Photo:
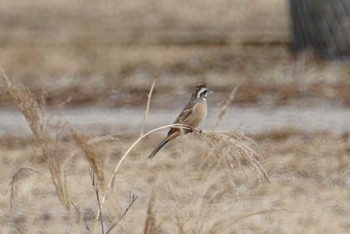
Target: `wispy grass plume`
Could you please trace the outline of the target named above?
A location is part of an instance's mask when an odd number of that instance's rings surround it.
[[[48,165],[53,183],[57,191],[60,201],[68,211],[70,208],[70,204],[68,194],[63,176],[61,165],[62,165],[57,154],[58,143],[64,126],[60,123],[58,123],[55,128],[55,135],[51,138],[47,117],[44,109],[35,99],[30,90],[8,77],[2,68],[0,68],[1,75],[0,80],[0,87],[10,96],[17,107],[25,118],[43,152],[44,157],[48,159]]]
[[[225,161],[226,165],[233,169],[235,169],[237,165],[242,169],[249,168],[254,171],[261,184],[262,181],[266,181],[270,183],[269,177],[261,163],[262,156],[255,151],[252,147],[256,144],[252,139],[246,136],[242,133],[238,131],[221,132],[215,131],[204,131],[200,133],[194,132],[198,137],[208,143],[212,150],[214,156],[219,157]],[[232,170],[227,171],[231,173]]]
[[[75,141],[78,146],[83,152],[86,159],[89,163],[94,173],[95,174],[96,174],[100,184],[101,184],[103,191],[104,189],[105,178],[104,175],[104,167],[105,159],[106,157],[104,153],[98,152],[97,153],[97,148],[92,146],[94,145],[89,142],[92,142],[91,138],[83,134],[76,132],[72,127],[71,129],[71,133]]]

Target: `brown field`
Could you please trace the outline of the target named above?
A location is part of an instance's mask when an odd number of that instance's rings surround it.
[[[167,110],[180,108],[176,100],[186,100],[193,85],[204,82],[214,91],[209,98],[210,105],[218,109],[233,88],[239,86],[232,103],[228,106],[277,108],[283,106],[311,108],[315,105],[347,109],[350,105],[350,68],[346,62],[320,61],[307,55],[293,56],[289,50],[290,43],[288,1],[205,0],[171,1],[96,1],[40,0],[18,1],[4,0],[0,6],[0,65],[9,77],[24,85],[28,90],[15,86],[7,86],[3,73],[0,79],[0,111],[17,106],[27,120],[34,134],[29,136],[16,132],[3,134],[1,127],[9,123],[0,123],[0,148],[1,152],[0,185],[0,233],[101,233],[101,223],[94,220],[102,202],[102,220],[105,233],[112,223],[117,225],[110,233],[349,233],[350,150],[349,129],[336,132],[332,129],[310,132],[302,129],[282,128],[248,135],[258,144],[253,144],[233,129],[218,133],[209,129],[180,137],[149,161],[147,157],[165,133],[154,133],[142,140],[124,159],[117,172],[113,173],[125,152],[139,137],[138,133],[125,130],[121,132],[107,132],[108,137],[102,138],[88,129],[82,131],[62,120],[61,125],[48,124],[45,109],[73,108],[102,106],[109,108],[139,108],[144,106],[152,83],[156,79],[150,110]],[[89,173],[91,167],[95,174],[95,188]],[[270,184],[264,176],[264,170],[268,173]],[[109,182],[114,177],[113,188]],[[227,119],[236,117],[223,115]],[[105,202],[100,201],[107,194]]]
[[[136,105],[143,105],[141,94],[147,94],[150,84],[157,78],[157,88],[154,95],[162,95],[158,100],[167,98],[166,94],[187,90],[199,82],[207,83],[214,91],[229,91],[238,84],[241,88],[236,97],[236,103],[248,104],[256,103],[267,96],[273,96],[273,104],[285,104],[290,100],[298,100],[306,97],[337,100],[349,106],[350,102],[349,65],[319,62],[307,58],[296,59],[291,56],[287,48],[290,42],[288,1],[273,0],[269,1],[258,0],[253,2],[242,0],[202,1],[194,0],[178,2],[168,1],[162,3],[119,0],[93,1],[81,1],[55,0],[47,3],[37,0],[22,2],[4,0],[0,7],[0,65],[6,70],[7,74],[21,81],[39,97],[45,92],[47,104],[57,105],[71,96],[71,105],[98,103],[111,106]],[[0,95],[1,105],[6,105],[10,102],[5,95]]]
[[[154,137],[143,142],[128,156],[117,175],[114,188],[103,209],[103,218],[106,226],[120,218],[130,202],[130,197],[133,193],[139,197],[112,233],[262,233],[347,233],[349,226],[349,162],[349,144],[345,136],[323,133],[308,135],[295,131],[287,130],[252,137],[257,139],[257,151],[264,156],[263,164],[270,177],[271,184],[265,182],[259,183],[251,171],[246,175],[241,167],[229,168],[207,145],[200,142],[193,136],[186,136],[176,141],[152,160],[147,159],[148,154],[160,138]],[[1,228],[3,233],[60,233],[87,232],[84,221],[91,227],[98,208],[94,191],[88,171],[89,164],[82,154],[67,158],[77,147],[70,141],[63,143],[57,156],[66,161],[62,169],[64,176],[70,201],[79,209],[80,215],[71,205],[71,212],[67,211],[60,202],[50,177],[48,161],[32,139],[3,139],[1,180],[5,182],[1,186]],[[121,138],[112,143],[106,143],[98,147],[97,160],[104,163],[101,167],[106,180],[110,177],[118,161],[133,140],[129,138]]]

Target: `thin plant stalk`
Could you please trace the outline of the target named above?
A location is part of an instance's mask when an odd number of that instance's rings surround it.
[[[156,81],[155,79],[151,86],[151,88],[147,97],[148,97],[146,108],[145,112],[142,126],[140,132],[140,138],[144,133],[144,128],[146,124],[148,116],[150,103],[151,98],[153,91]]]
[[[229,95],[222,104],[220,109],[217,115],[216,121],[215,121],[214,125],[214,129],[216,129],[221,121],[225,115],[228,108],[232,101],[234,100],[235,94],[239,87],[234,87],[234,88],[230,93]]]
[[[126,158],[134,147],[142,140],[147,136],[157,131],[162,130],[168,128],[173,128],[186,129],[194,131],[199,131],[190,127],[185,125],[179,124],[169,124],[171,125],[167,125],[156,128],[149,131],[138,138],[128,149],[121,158],[118,163],[114,170],[113,174],[110,179],[105,193],[104,194],[101,200],[101,210],[103,207],[103,205],[109,193],[113,188],[114,186],[114,182],[118,171],[121,165]],[[96,233],[96,227],[97,221],[98,221],[101,214],[100,215],[100,210],[98,210],[96,215],[93,229],[92,233]]]

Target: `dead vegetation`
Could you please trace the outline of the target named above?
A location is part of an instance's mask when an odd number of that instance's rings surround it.
[[[134,141],[121,157],[114,169],[106,185],[105,178],[106,172],[105,163],[107,155],[106,152],[99,150],[98,144],[116,139],[114,135],[110,135],[99,137],[89,137],[76,131],[71,127],[70,134],[76,145],[82,152],[91,169],[89,173],[95,193],[95,199],[97,202],[97,210],[96,215],[92,224],[88,224],[81,216],[79,209],[70,195],[72,188],[68,188],[67,183],[67,171],[64,167],[74,162],[73,158],[77,155],[77,150],[70,147],[72,152],[63,156],[59,148],[63,144],[62,135],[65,126],[69,126],[69,123],[61,123],[51,124],[43,105],[39,105],[29,90],[12,79],[10,79],[3,70],[0,82],[2,88],[11,97],[18,108],[26,119],[42,151],[43,156],[47,159],[47,166],[51,174],[52,181],[56,189],[59,198],[62,204],[67,209],[67,216],[73,218],[77,213],[80,221],[84,222],[84,226],[89,232],[96,233],[99,222],[102,233],[109,233],[118,226],[119,222],[126,216],[128,211],[139,196],[132,193],[129,205],[116,221],[111,221],[116,218],[110,218],[110,213],[107,219],[103,211],[106,203],[114,192],[114,187],[117,182],[120,171],[125,160],[140,144],[146,137],[155,132],[170,127],[187,128],[189,127],[175,124],[164,126],[154,129],[144,133],[144,127],[146,123],[149,110],[150,101],[155,81],[152,85],[148,96],[148,100],[144,116],[144,122],[140,132],[139,138]],[[220,164],[225,166],[225,176],[230,182],[233,189],[235,185],[235,177],[231,176],[233,170],[241,170],[250,169],[257,177],[260,182],[265,181],[269,182],[269,178],[261,163],[261,156],[250,147],[255,143],[249,138],[238,132],[230,132],[226,133],[216,132],[203,132],[196,129],[190,129],[196,134],[192,134],[197,140],[201,139],[208,143],[201,146],[208,149],[213,157],[217,155],[219,159],[223,159]],[[27,168],[22,168],[14,175],[10,185],[11,189],[10,200],[10,209],[12,209],[15,195],[16,182],[19,176],[24,170],[29,171],[35,171],[35,169]],[[147,217],[144,232],[146,233],[154,231],[155,217]],[[222,119],[229,102],[234,98],[231,94],[221,112],[218,121]],[[150,199],[147,216],[151,216],[153,212],[154,197]],[[221,175],[220,180],[225,180]],[[209,190],[213,185],[209,184]],[[75,207],[71,211],[71,205]],[[111,223],[107,229],[107,223]],[[178,227],[182,230],[182,224]],[[76,228],[74,224],[71,228]],[[128,170],[136,170],[132,168]]]
[[[65,158],[57,154],[60,141],[61,134],[63,130],[63,125],[59,122],[55,127],[54,132],[55,130],[54,136],[50,136],[49,121],[49,117],[45,112],[44,107],[39,105],[29,90],[8,77],[1,67],[0,73],[1,71],[0,85],[5,92],[10,96],[19,110],[25,118],[42,150],[44,157],[47,158],[48,165],[51,175],[52,181],[57,191],[59,199],[68,211],[70,208],[70,204],[68,194],[64,180],[64,177],[61,166]]]
[[[279,140],[277,130],[272,138],[268,132],[264,137],[261,133],[258,139],[257,151],[264,155],[264,168],[268,171],[272,184],[257,186],[258,182],[253,176],[248,183],[245,173],[235,164],[235,189],[231,184],[224,161],[205,147],[206,143],[192,135],[186,135],[163,151],[155,161],[146,160],[152,139],[146,139],[130,153],[129,158],[124,161],[115,183],[115,188],[105,203],[103,210],[103,217],[106,221],[105,230],[123,214],[134,194],[139,197],[111,233],[130,232],[143,233],[166,232],[172,229],[175,233],[204,232],[214,232],[229,233],[233,231],[239,232],[245,230],[249,233],[254,233],[258,230],[270,232],[288,233],[292,230],[299,230],[303,232],[321,232],[346,233],[348,229],[348,190],[346,178],[350,176],[349,171],[349,145],[343,136],[326,133],[305,136],[301,131],[283,131]],[[13,147],[9,148],[2,148],[3,167],[0,174],[6,183],[0,188],[4,190],[10,189],[9,185],[18,168],[30,168],[39,170],[40,174],[25,170],[17,177],[14,188],[15,192],[12,212],[0,218],[2,231],[14,231],[8,224],[15,224],[16,228],[31,233],[43,231],[54,232],[63,228],[71,227],[70,218],[59,202],[51,181],[42,177],[50,177],[45,163],[34,164],[32,159],[26,157],[38,146],[33,140],[26,148]],[[98,207],[94,190],[87,170],[89,164],[82,154],[72,159],[66,185],[71,199],[79,210],[80,217],[72,206],[73,217],[77,222],[77,233],[86,230],[85,221],[91,229]],[[106,179],[111,174],[120,156],[132,143],[130,139],[120,139],[105,145],[108,155],[105,166]],[[8,212],[10,191],[0,197],[2,211]],[[100,233],[100,222],[96,233]],[[325,221],[332,222],[331,226]]]
[[[247,137],[242,133],[237,131],[225,132],[220,132],[212,131],[208,132],[197,133],[199,138],[200,138],[207,142],[211,148],[212,154],[223,159],[228,167],[227,174],[232,175],[236,169],[240,169],[245,170],[245,168],[248,168],[255,172],[256,175],[260,182],[266,181],[270,182],[269,178],[266,172],[261,163],[262,158],[252,147],[256,144],[253,140]],[[234,176],[231,176],[234,185]],[[249,179],[248,173],[246,178]]]
[[[288,52],[289,31],[287,1],[201,1],[193,0],[184,2],[168,1],[157,5],[153,2],[117,1],[90,2],[59,0],[45,2],[36,0],[21,2],[5,0],[1,6],[0,25],[4,32],[0,37],[0,65],[6,68],[9,78],[2,70],[1,79],[0,106],[7,106],[14,102],[25,118],[33,133],[32,137],[19,138],[9,135],[2,136],[0,140],[1,159],[0,182],[0,232],[9,233],[217,233],[348,233],[350,164],[348,132],[339,136],[330,132],[307,133],[294,129],[280,129],[251,136],[258,144],[239,132],[230,130],[226,132],[206,131],[186,135],[175,141],[154,160],[147,160],[147,152],[158,138],[155,132],[168,127],[147,131],[147,110],[140,135],[131,137],[124,132],[103,136],[88,135],[63,122],[53,122],[44,105],[58,106],[70,99],[69,105],[100,104],[115,107],[144,105],[147,94],[152,95],[148,85],[157,77],[157,85],[152,102],[152,108],[167,107],[199,80],[214,89],[213,103],[220,103],[233,88],[239,86],[239,92],[233,91],[222,105],[217,123],[223,118],[233,99],[240,105],[279,105],[302,104],[310,98],[350,106],[349,66],[344,63],[326,63],[309,59],[295,59]]]
[[[259,143],[258,145],[250,138],[237,131],[219,132],[193,129],[193,134],[186,135],[178,139],[158,156],[156,160],[148,160],[146,150],[150,150],[150,143],[153,133],[170,126],[164,126],[150,131],[146,131],[148,113],[150,109],[150,92],[143,125],[140,135],[135,141],[118,134],[95,137],[78,132],[71,127],[70,137],[65,136],[63,140],[57,132],[57,125],[48,123],[44,107],[38,104],[27,89],[10,79],[3,73],[1,80],[2,88],[8,92],[31,125],[36,141],[4,138],[2,178],[9,183],[7,196],[1,197],[2,210],[11,211],[1,219],[3,230],[35,233],[42,231],[50,232],[60,230],[64,226],[69,232],[110,233],[129,232],[144,233],[165,232],[171,230],[178,233],[227,233],[246,230],[249,234],[261,230],[287,234],[290,230],[301,230],[305,232],[326,232],[346,233],[348,207],[346,203],[349,172],[348,142],[346,137],[334,135],[328,132],[307,135],[295,129],[284,129],[254,136]],[[66,197],[71,207],[68,211],[64,202],[59,203],[55,202],[60,195],[53,179],[45,179],[59,175],[49,167],[50,160],[58,160],[60,174],[64,176],[64,187],[67,191]],[[227,98],[218,114],[218,122],[224,117],[225,109],[233,99],[233,94]],[[50,153],[52,148],[54,153],[51,159],[44,153]],[[34,161],[43,154],[44,160]],[[326,221],[331,221],[333,226],[325,225]],[[66,151],[57,150],[60,144]],[[263,165],[261,156],[257,152],[265,156]],[[37,156],[38,144],[41,151]],[[324,221],[319,223],[313,217]],[[38,225],[38,221],[47,225]]]

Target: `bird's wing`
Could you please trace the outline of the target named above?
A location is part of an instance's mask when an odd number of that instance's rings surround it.
[[[184,121],[186,119],[191,115],[192,111],[192,105],[187,105],[180,114],[175,120],[173,123],[176,124],[182,124]],[[176,128],[171,128],[168,133],[168,137],[169,136],[180,129]]]
[[[186,118],[187,119],[192,113],[192,109],[193,110],[192,106],[188,108],[185,108],[176,119],[174,122],[176,124],[182,124]]]

